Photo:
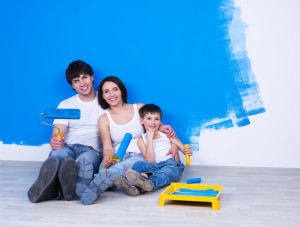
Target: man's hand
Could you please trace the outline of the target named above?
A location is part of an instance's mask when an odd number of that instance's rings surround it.
[[[180,162],[180,157],[179,156],[178,149],[176,149],[173,147],[171,147],[169,151],[166,155],[167,156],[171,154],[172,154],[172,158],[176,161]]]
[[[167,137],[171,138],[175,138],[176,137],[176,133],[175,132],[170,125],[162,125],[161,127],[160,125],[159,131],[160,131],[166,134],[167,136]]]
[[[61,149],[64,145],[64,137],[60,139],[55,136],[52,136],[50,140],[50,145],[52,150],[54,150]]]

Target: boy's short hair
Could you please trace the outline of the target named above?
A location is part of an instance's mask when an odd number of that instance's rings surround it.
[[[94,73],[90,65],[81,60],[77,60],[72,62],[71,62],[66,70],[66,78],[69,84],[72,85],[72,80],[79,77],[82,73],[82,75],[87,75],[93,76]]]
[[[150,114],[157,113],[161,116],[159,117],[162,118],[162,114],[163,114],[159,106],[158,106],[154,104],[145,104],[147,105],[142,106],[139,111],[139,113],[141,118],[144,118],[147,113],[152,113]]]

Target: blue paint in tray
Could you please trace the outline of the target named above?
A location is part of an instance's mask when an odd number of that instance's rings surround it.
[[[176,195],[191,196],[195,196],[212,197],[216,197],[218,194],[220,192],[212,189],[203,190],[199,190],[189,189],[181,188],[176,191],[177,192],[172,193],[172,195]]]

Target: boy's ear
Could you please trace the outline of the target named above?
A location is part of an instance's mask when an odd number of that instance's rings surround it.
[[[140,117],[140,122],[143,126],[143,122],[144,122],[142,117],[141,119]]]

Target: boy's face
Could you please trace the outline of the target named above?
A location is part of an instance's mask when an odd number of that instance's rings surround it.
[[[94,78],[92,74],[91,76],[87,74],[85,75],[82,74],[78,77],[73,79],[72,81],[72,85],[73,89],[77,91],[79,94],[79,96],[88,96],[92,93],[93,89],[93,84]]]
[[[159,113],[148,113],[142,118],[140,118],[140,122],[143,126],[144,125],[146,131],[158,131],[161,123],[161,118]]]

